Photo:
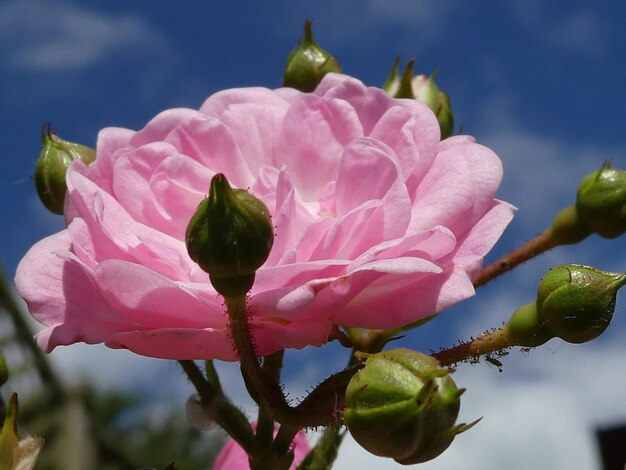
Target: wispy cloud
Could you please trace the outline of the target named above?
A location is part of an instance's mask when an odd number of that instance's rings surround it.
[[[444,24],[449,14],[456,12],[449,1],[430,2],[422,0],[344,0],[337,2],[320,2],[313,4],[304,0],[290,2],[287,12],[291,23],[298,23],[303,20],[303,9],[309,15],[320,19],[320,30],[323,26],[325,43],[330,45],[334,42],[340,45],[347,42],[359,41],[364,44],[378,38],[391,28],[406,28],[415,40],[420,38],[432,41],[442,37],[445,31]]]
[[[14,0],[0,4],[0,43],[6,45],[3,52],[9,64],[19,69],[38,71],[49,71],[86,68],[112,55],[129,51],[150,50],[164,47],[167,41],[141,17],[123,14],[106,14],[62,2],[51,3],[40,0]]]
[[[530,0],[523,2],[511,0],[507,3],[519,25],[537,41],[551,47],[558,52],[581,56],[590,59],[600,59],[604,58],[606,50],[609,45],[609,21],[601,16],[597,11],[588,8],[580,9],[568,9],[564,11],[558,11],[559,6],[538,0]]]
[[[549,34],[549,38],[554,45],[564,52],[572,54],[582,55],[591,58],[602,59],[605,55],[609,39],[607,26],[603,20],[594,12],[590,10],[579,10],[569,14],[562,19]]]

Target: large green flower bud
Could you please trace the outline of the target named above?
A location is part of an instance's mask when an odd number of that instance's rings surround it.
[[[626,232],[626,171],[612,168],[607,164],[600,169],[589,174],[582,181],[578,190],[576,207],[580,217],[592,231],[606,238],[615,238]]]
[[[225,297],[238,297],[247,293],[253,285],[256,270],[264,263],[269,255],[273,242],[273,229],[268,209],[260,200],[244,190],[231,188],[224,174],[217,174],[212,178],[208,197],[200,203],[186,230],[186,244],[189,255],[205,271],[210,275],[211,282],[216,290]]]
[[[583,343],[596,338],[607,328],[611,320],[615,307],[617,291],[626,283],[626,273],[615,273],[603,272],[587,266],[568,264],[551,269],[540,282],[537,298],[537,309],[540,317],[552,333],[570,343]]]
[[[56,214],[63,214],[64,201],[67,188],[65,177],[67,169],[73,161],[78,159],[88,164],[95,160],[95,150],[85,146],[63,140],[52,132],[49,124],[45,124],[42,130],[42,149],[36,165],[35,175],[34,177],[38,194],[40,199],[47,209]]]
[[[435,358],[407,349],[397,349],[366,356],[365,367],[355,374],[346,390],[346,407],[344,419],[354,439],[364,448],[375,455],[392,458],[404,465],[425,462],[438,456],[450,445],[456,435],[472,426],[455,425],[460,406],[461,391],[449,376],[449,371],[441,368]]]
[[[334,57],[328,52],[320,47],[314,40],[311,27],[312,23],[310,19],[307,19],[304,26],[304,35],[302,40],[298,46],[290,53],[284,73],[283,84],[285,86],[294,88],[304,92],[312,92],[317,86],[325,75],[330,72],[342,73],[342,70]]]

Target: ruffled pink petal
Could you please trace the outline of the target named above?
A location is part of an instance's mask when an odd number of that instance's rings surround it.
[[[132,219],[118,201],[109,194],[100,190],[97,185],[77,172],[73,172],[68,177],[68,192],[74,203],[80,210],[93,241],[93,245],[98,251],[93,255],[97,260],[120,259],[140,263],[162,274],[183,280],[187,278],[190,263],[184,243],[152,228],[139,223]]]
[[[211,169],[215,173],[224,173],[233,187],[248,187],[255,178],[255,174],[250,167],[250,162],[245,159],[238,145],[237,138],[232,129],[217,119],[199,113],[191,119],[183,121],[168,134],[166,140],[174,145],[180,152],[196,160],[200,165]]]
[[[343,100],[350,104],[355,110],[362,127],[364,136],[369,136],[376,125],[386,111],[394,105],[394,100],[387,95],[383,90],[371,87],[369,88],[357,79],[342,74],[328,73],[322,80],[314,92],[316,95],[324,97],[326,99],[338,99]]]
[[[260,269],[257,273],[254,285],[250,295],[250,306],[258,316],[273,316],[293,320],[300,314],[306,311],[311,302],[315,300],[316,292],[315,286],[309,283],[321,280],[334,279],[345,274],[348,262],[340,260],[328,260],[322,261],[291,264]]]
[[[409,233],[437,225],[446,226],[456,234],[461,235],[478,220],[489,207],[502,177],[502,168],[499,159],[488,148],[472,143],[463,143],[449,147],[439,153],[428,173],[418,187],[414,196],[413,213]]]
[[[134,330],[130,329],[109,336],[105,344],[109,347],[115,349],[127,349],[137,354],[150,357],[177,360],[199,360],[210,358],[227,361],[237,361],[237,355],[229,336],[229,329],[216,330],[208,329],[159,328],[152,330]]]
[[[199,203],[207,196],[213,172],[193,159],[183,155],[179,155],[165,160],[156,168],[149,181],[149,188],[148,192],[151,196],[155,209],[163,220],[162,225],[166,226],[164,232],[177,239],[182,240],[188,224]]]
[[[252,323],[252,333],[254,344],[257,345],[256,353],[260,356],[264,356],[283,349],[301,349],[307,346],[321,346],[327,343],[333,327],[332,323],[329,319],[309,318],[299,318],[291,322],[285,322],[278,318],[264,318],[261,320],[254,320]]]
[[[270,90],[258,88],[228,90],[217,93],[205,101],[199,111],[205,114],[216,117],[236,135],[239,150],[252,174],[257,174],[261,166],[267,164],[276,166],[281,157],[277,151],[279,141],[277,131],[281,127],[290,102]]]
[[[431,164],[436,154],[439,141],[439,125],[434,115],[427,107],[419,106],[415,107],[411,102],[401,101],[402,105],[396,105],[388,109],[376,124],[371,133],[371,137],[385,143],[392,148],[398,159],[405,180],[418,181],[424,176]],[[411,193],[414,188],[410,187]]]
[[[351,277],[350,293],[356,293],[334,318],[342,325],[350,327],[373,328],[397,328],[431,316],[462,300],[472,296],[475,290],[466,272],[459,270],[444,271],[426,263],[420,272],[379,275],[375,272],[360,271]]]
[[[107,260],[100,263],[95,271],[94,276],[102,295],[111,306],[131,321],[148,329],[169,328],[225,328],[227,324],[223,309],[214,304],[204,301],[179,284],[140,265],[119,260]]]
[[[274,245],[264,266],[272,266],[278,264],[290,264],[295,262],[296,248],[297,243],[301,240],[307,228],[316,221],[316,216],[310,213],[302,203],[292,184],[287,172],[284,167],[276,178],[276,182],[273,186],[273,193],[263,197],[263,193],[255,192],[256,187],[251,188],[251,193],[260,198],[270,207],[273,215],[272,219],[275,229]]]
[[[101,295],[88,269],[70,254],[71,242],[68,231],[63,231],[42,240],[33,246],[18,265],[16,276],[16,285],[19,293],[25,300],[32,315],[39,321],[49,327],[39,334],[37,338],[42,349],[48,352],[57,346],[71,344],[77,342],[98,343],[104,341],[111,333],[135,326],[134,322],[125,320]]]
[[[230,439],[222,449],[219,454],[213,466],[213,470],[249,470],[249,463],[247,454],[234,440]],[[291,445],[294,453],[294,459],[289,470],[295,470],[304,459],[310,450],[310,448],[307,442],[305,432],[299,431],[296,435]],[[252,428],[256,429],[255,423]],[[274,435],[278,429],[277,426]]]
[[[134,147],[139,147],[148,143],[165,141],[168,134],[182,122],[194,118],[198,113],[198,111],[186,108],[176,108],[161,112],[156,116],[141,130],[135,133],[130,140],[129,144]]]
[[[455,265],[466,270],[472,278],[476,275],[483,265],[483,258],[491,249],[495,244],[511,220],[515,212],[515,208],[510,204],[496,200],[493,205],[459,242],[458,248],[454,258]]]
[[[341,157],[346,145],[357,138],[363,136],[363,130],[353,108],[343,100],[335,100],[323,99],[314,95],[300,95],[290,106],[285,116],[280,137],[281,146],[278,165],[285,164],[291,178],[301,197],[308,201],[316,200],[323,190],[327,182],[336,179]],[[307,138],[303,139],[304,134]]]

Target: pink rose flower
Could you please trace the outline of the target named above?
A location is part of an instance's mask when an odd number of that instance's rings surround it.
[[[76,160],[67,172],[66,229],[33,245],[18,267],[15,283],[34,317],[47,326],[36,338],[45,351],[77,342],[104,343],[111,348],[126,348],[138,354],[160,358],[236,360],[222,299],[213,289],[206,274],[188,257],[183,234],[194,210],[207,193],[211,176],[221,171],[234,187],[247,188],[268,205],[276,232],[271,256],[258,271],[249,298],[257,354],[264,355],[282,349],[325,344],[334,326],[393,329],[433,315],[474,294],[472,279],[513,215],[512,205],[494,199],[503,172],[497,155],[465,135],[440,141],[438,124],[431,110],[414,100],[397,100],[346,75],[329,74],[312,94],[287,89],[242,88],[223,91],[209,97],[199,110],[173,109],[159,114],[139,132],[112,127],[99,132],[96,161],[88,166]]]
[[[249,470],[250,467],[247,453],[242,449],[236,441],[229,439],[220,452],[213,466],[213,470]],[[303,431],[299,431],[296,435],[292,444],[294,455],[294,460],[289,470],[295,470],[304,459],[311,449],[308,444],[306,439],[306,435]]]

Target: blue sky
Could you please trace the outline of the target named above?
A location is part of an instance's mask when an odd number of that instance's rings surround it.
[[[94,146],[98,130],[109,125],[139,129],[155,114],[169,107],[198,107],[208,95],[220,89],[241,86],[279,87],[287,54],[298,41],[305,18],[312,17],[317,41],[333,53],[347,72],[370,85],[381,85],[396,54],[416,58],[416,71],[428,74],[439,68],[438,82],[451,96],[457,124],[500,155],[506,172],[500,196],[520,208],[513,223],[494,251],[494,257],[541,232],[560,208],[573,202],[577,181],[611,157],[617,167],[626,168],[626,60],[624,56],[626,5],[622,0],[592,1],[486,0],[481,2],[398,0],[338,0],[313,4],[304,0],[219,2],[134,0],[81,1],[1,0],[0,5],[0,129],[3,171],[0,176],[0,263],[11,276],[20,258],[35,241],[62,228],[62,221],[40,207],[31,178],[40,148],[40,125],[49,121],[62,138]],[[459,368],[456,381],[469,389],[462,409],[466,420],[485,415],[480,425],[458,440],[443,458],[421,468],[455,468],[455,457],[468,469],[527,468],[593,468],[596,458],[591,433],[594,426],[626,421],[626,406],[623,397],[626,386],[626,298],[622,292],[614,321],[607,334],[595,343],[574,347],[555,341],[527,356],[515,352],[505,359],[504,374],[487,365]],[[626,270],[625,241],[590,238],[578,246],[561,248],[527,264],[480,291],[477,297],[447,312],[400,343],[428,351],[500,324],[516,306],[531,301],[539,277],[550,267],[565,262],[588,263],[607,270]],[[168,392],[182,400],[190,391],[173,366],[92,347],[70,347],[51,355],[68,376],[77,377],[86,370],[87,361],[106,360],[117,383],[145,387],[156,375],[170,374],[181,385]],[[290,355],[287,378],[294,395],[341,365],[344,359],[337,347],[310,349]],[[226,364],[222,370],[236,389],[236,370]],[[366,456],[348,443],[347,455],[359,462]],[[383,461],[369,459],[362,468],[382,468]],[[245,404],[246,399],[238,389],[234,394]],[[347,461],[340,461],[338,468],[347,468]],[[568,436],[553,442],[558,433]],[[528,441],[536,444],[529,454]]]

